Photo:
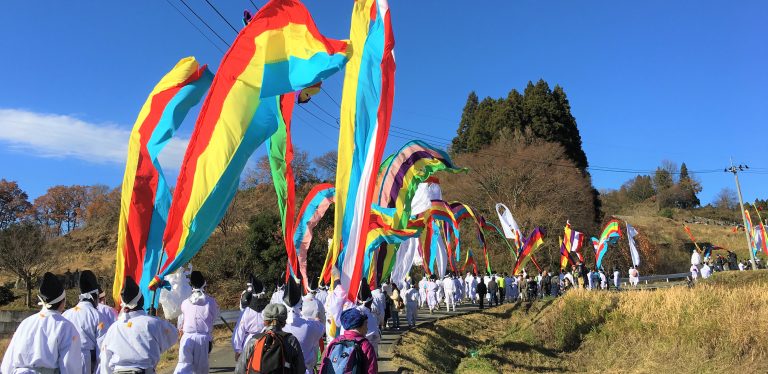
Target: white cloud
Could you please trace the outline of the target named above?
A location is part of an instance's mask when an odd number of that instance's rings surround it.
[[[88,162],[100,164],[112,163],[124,165],[127,155],[128,139],[131,132],[114,124],[97,124],[86,122],[68,115],[47,114],[15,109],[0,109],[0,143],[6,143],[10,149],[33,156],[59,158],[75,158]],[[182,162],[188,139],[173,138],[160,154],[160,162],[164,169],[178,170]]]

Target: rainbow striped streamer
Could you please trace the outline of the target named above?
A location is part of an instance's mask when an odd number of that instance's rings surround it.
[[[394,41],[387,0],[356,0],[353,7],[350,35],[352,55],[346,68],[341,106],[340,131],[336,183],[337,199],[333,243],[333,256],[340,269],[342,287],[348,291],[347,299],[355,301],[361,280],[368,224],[370,219],[369,210],[373,199],[377,168],[381,163],[390,125],[394,91],[395,60],[393,51]]]
[[[366,240],[365,259],[363,266],[363,274],[367,275],[369,281],[377,279],[375,276],[376,266],[371,266],[375,258],[375,253],[381,245],[387,244],[394,245],[398,245],[408,239],[419,236],[421,230],[416,228],[394,229],[391,225],[387,223],[380,211],[374,210],[371,211],[371,218]]]
[[[596,267],[599,270],[602,266],[602,261],[604,256],[607,252],[610,244],[615,244],[621,236],[621,232],[619,226],[619,221],[613,219],[607,223],[602,232],[600,239],[594,237],[591,239],[595,249]]]
[[[514,267],[513,272],[514,275],[518,275],[524,269],[527,264],[532,258],[535,251],[543,244],[543,240],[544,234],[543,230],[537,227],[533,231],[528,238],[524,243],[517,261]]]
[[[309,289],[307,269],[307,262],[308,252],[313,236],[312,230],[323,217],[331,205],[335,200],[335,188],[330,184],[319,184],[312,189],[305,199],[299,212],[293,232],[293,245],[298,262],[298,268],[302,276],[302,281],[306,290]]]
[[[295,181],[292,167],[293,155],[293,149],[291,137],[291,121],[293,108],[296,96],[293,92],[280,96],[280,104],[276,119],[277,123],[277,129],[266,142],[269,162],[271,170],[272,182],[276,190],[278,207],[282,225],[282,233],[287,253],[290,276],[297,277],[297,249],[294,245],[294,237],[293,233],[295,208]],[[306,276],[302,278],[306,284]]]
[[[381,207],[396,208],[394,216],[396,229],[404,229],[408,224],[411,213],[411,204],[419,184],[425,181],[438,171],[444,170],[456,173],[467,170],[455,166],[447,153],[422,141],[415,140],[409,142],[395,154],[389,156],[380,166],[375,190],[378,194],[376,200]],[[390,246],[382,245],[376,253],[378,282],[388,273],[387,269],[392,268],[398,246]]]
[[[145,297],[145,307],[149,307],[152,299],[147,286],[157,268],[162,247],[161,242],[171,200],[171,193],[158,160],[158,155],[171,139],[191,108],[197,104],[210,86],[213,76],[206,66],[200,67],[194,57],[188,57],[179,61],[155,86],[142,107],[130,135],[126,167],[122,186],[121,205],[118,227],[115,274],[113,286],[113,299],[118,300],[126,275],[138,280]]]
[[[766,228],[764,227],[763,220],[760,214],[760,210],[753,205],[753,206],[758,217],[758,221],[759,229],[761,237],[759,241],[757,239],[759,249],[762,249],[765,254],[768,255],[768,232],[766,232]],[[758,227],[755,228],[758,229]]]
[[[307,9],[298,0],[272,0],[263,7],[240,33],[223,59],[202,109],[185,155],[177,183],[163,240],[168,258],[151,285],[156,286],[162,278],[187,262],[195,255],[213,231],[226,210],[237,189],[240,174],[253,151],[276,131],[280,96],[315,84],[341,69],[347,61],[347,43],[326,38],[319,33]]]
[[[466,258],[464,263],[461,269],[462,274],[463,273],[468,265],[471,265],[473,269],[473,273],[476,274],[478,273],[477,264],[474,258],[471,250],[469,250],[468,249]]]
[[[446,171],[457,173],[468,170],[454,165],[447,153],[424,142],[417,140],[409,142],[404,146],[392,157],[381,178],[381,183],[377,186],[378,194],[378,204],[385,207],[396,207],[395,219],[397,227],[405,227],[411,213],[411,202],[419,184],[426,181],[429,177],[439,171]]]

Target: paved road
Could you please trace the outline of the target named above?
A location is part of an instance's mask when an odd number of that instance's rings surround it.
[[[379,373],[396,373],[397,369],[392,361],[394,344],[398,341],[400,335],[408,330],[387,330],[382,333],[382,341],[379,347]],[[210,373],[233,373],[235,364],[234,359],[234,354],[230,345],[215,347],[210,356]],[[447,312],[443,309],[430,315],[427,310],[420,310],[417,320],[417,325],[432,322],[438,319],[466,313],[472,311],[477,310],[477,306],[465,305],[457,307],[455,312]],[[400,317],[403,325],[408,325],[404,315]],[[174,369],[170,368],[168,374]]]

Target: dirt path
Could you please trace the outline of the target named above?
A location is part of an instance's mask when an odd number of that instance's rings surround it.
[[[382,338],[379,348],[379,355],[378,360],[380,373],[397,373],[398,369],[393,362],[393,347],[398,341],[401,335],[408,330],[402,329],[400,330],[387,330],[383,331]],[[210,355],[210,373],[233,373],[235,367],[234,354],[230,345],[220,345],[214,347]],[[463,314],[477,310],[476,306],[466,304],[457,307],[455,312],[446,312],[444,308],[430,315],[427,309],[421,309],[417,318],[417,327],[426,323],[430,323],[443,318]],[[161,374],[172,374],[173,367],[163,370],[162,369]],[[401,317],[401,324],[407,325],[404,313]]]

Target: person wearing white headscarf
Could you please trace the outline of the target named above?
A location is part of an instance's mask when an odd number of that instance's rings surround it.
[[[61,315],[66,305],[65,291],[62,283],[53,273],[45,273],[39,291],[41,311],[23,320],[15,332],[5,352],[0,369],[0,373],[34,373],[43,372],[67,374],[81,374],[84,366],[82,357],[80,335],[75,325]]]
[[[190,278],[190,282],[193,289],[192,294],[182,302],[181,309],[182,313],[179,317],[177,326],[182,335],[179,347],[178,363],[174,372],[176,374],[184,374],[205,373],[209,372],[209,356],[213,340],[212,334],[214,321],[219,317],[219,307],[214,298],[204,292],[206,282],[202,274],[198,271],[192,271]]]
[[[98,347],[104,335],[109,327],[109,322],[102,317],[97,308],[98,290],[98,286],[97,279],[94,273],[89,270],[85,270],[80,273],[79,284],[81,292],[78,304],[63,313],[62,316],[72,322],[79,332],[82,344],[81,351],[83,358],[83,374],[92,374],[98,367]]]
[[[161,355],[175,344],[177,340],[177,329],[171,324],[164,320],[148,315],[143,309],[144,299],[133,277],[126,276],[121,294],[122,311],[117,320],[109,329],[104,337],[100,352],[100,373],[107,374],[124,371],[135,371],[152,373],[160,360]]]

